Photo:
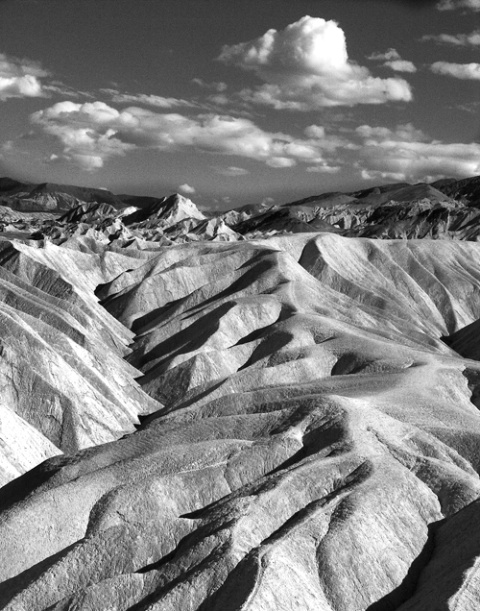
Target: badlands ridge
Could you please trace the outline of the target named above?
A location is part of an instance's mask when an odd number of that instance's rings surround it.
[[[0,609],[12,611],[477,611],[480,607],[480,248],[480,177],[460,181],[446,180],[430,185],[391,185],[354,193],[328,193],[282,206],[248,206],[219,215],[203,212],[184,197],[140,198],[59,185],[28,185],[0,178],[0,375],[3,400],[0,423]]]

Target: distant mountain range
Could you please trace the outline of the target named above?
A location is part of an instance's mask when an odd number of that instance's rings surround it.
[[[107,190],[51,183],[33,184],[24,183],[8,178],[0,178],[0,229],[7,232],[22,232],[61,241],[73,235],[83,235],[93,231],[97,239],[102,235],[110,239],[142,239],[167,245],[176,242],[207,240],[233,241],[278,234],[310,232],[330,232],[349,237],[394,238],[420,238],[476,240],[480,237],[480,176],[460,180],[444,179],[431,184],[421,183],[413,185],[406,183],[387,184],[352,192],[327,192],[283,204],[251,204],[224,212],[199,210],[192,201],[178,194],[160,198],[130,195],[116,195]]]
[[[165,198],[120,194],[115,194],[105,189],[50,183],[36,184],[18,181],[4,176],[0,181],[0,205],[7,206],[14,210],[23,211],[64,212],[73,208],[80,202],[108,204],[118,209],[134,206],[140,208],[148,207]],[[391,200],[402,202],[417,200],[425,197],[438,201],[445,201],[445,196],[471,204],[480,204],[480,176],[460,180],[450,179],[443,179],[431,184],[420,183],[415,185],[404,183],[389,184],[347,193],[340,192],[324,193],[293,202],[284,206],[313,206],[318,205],[322,207],[356,203],[379,205]],[[251,204],[238,208],[239,212],[245,212],[249,217],[268,208],[265,204]],[[208,212],[208,216],[213,216],[215,212]]]
[[[0,205],[7,206],[15,210],[26,212],[30,211],[41,212],[64,212],[76,207],[82,202],[108,204],[118,209],[130,206],[142,207],[153,203],[160,198],[130,195],[117,195],[105,189],[50,183],[33,184],[18,181],[4,176],[0,181]]]

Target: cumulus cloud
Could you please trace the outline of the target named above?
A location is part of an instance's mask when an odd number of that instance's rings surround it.
[[[311,125],[307,127],[306,127],[304,131],[305,135],[310,138],[318,138],[320,139],[325,137],[326,131],[325,133],[325,128],[322,126],[315,125]]]
[[[396,141],[400,142],[404,141],[408,142],[423,141],[427,141],[428,137],[423,131],[414,127],[412,123],[397,125],[394,130],[383,126],[376,126],[362,125],[356,128],[355,133],[364,140],[364,145],[374,145],[381,141]]]
[[[396,49],[392,48],[383,53],[375,53],[369,56],[368,59],[383,62],[383,66],[398,72],[416,73],[417,69],[416,66],[410,61],[402,59],[400,55]]]
[[[480,63],[473,63],[463,64],[441,61],[437,61],[430,66],[431,71],[437,74],[445,75],[464,80],[480,80]]]
[[[423,42],[431,41],[440,44],[465,47],[473,47],[480,46],[480,30],[477,29],[467,34],[461,33],[453,35],[451,34],[425,35],[420,39]]]
[[[349,60],[344,32],[336,22],[306,16],[282,30],[270,29],[262,36],[254,40],[231,46],[224,46],[218,59],[227,65],[231,65],[253,73],[265,83],[254,89],[244,89],[239,95],[245,101],[271,106],[277,109],[308,111],[331,106],[366,104],[379,104],[391,101],[409,101],[413,98],[411,88],[404,79],[396,78],[383,79],[372,76],[369,70]]]
[[[440,0],[436,5],[439,10],[443,11],[461,9],[466,9],[474,11],[480,11],[480,0]]]
[[[165,109],[169,109],[181,107],[194,107],[197,105],[190,101],[185,100],[172,97],[164,97],[156,95],[146,94],[132,94],[122,93],[114,89],[102,89],[101,92],[109,95],[111,101],[120,104],[138,104]]]
[[[186,183],[184,183],[178,187],[178,190],[186,194],[193,194],[196,192],[195,188]]]
[[[146,148],[168,151],[191,149],[201,152],[240,156],[261,161],[274,168],[291,167],[300,162],[312,164],[321,163],[324,159],[324,152],[333,150],[341,145],[341,140],[326,135],[320,130],[306,138],[296,138],[288,134],[264,131],[250,119],[210,113],[189,117],[176,113],[161,113],[133,106],[120,111],[102,102],[77,103],[64,101],[32,114],[30,120],[46,133],[58,139],[63,146],[63,157],[74,161],[85,170],[94,170],[103,166],[103,161],[135,149]]]
[[[41,126],[45,133],[57,138],[63,146],[63,158],[75,162],[78,166],[87,171],[93,171],[103,167],[105,159],[124,154],[136,146],[132,143],[123,141],[116,137],[118,131],[111,126],[119,116],[119,112],[101,102],[97,102],[81,104],[68,101],[55,104],[51,107],[31,114],[31,122]]]
[[[398,126],[394,131],[384,127],[375,127],[364,125],[357,128],[356,133],[364,142],[359,154],[360,158],[358,164],[361,170],[362,177],[367,180],[374,179],[383,179],[414,182],[421,181],[427,181],[444,177],[467,177],[480,173],[480,144],[474,143],[446,143],[434,140],[429,140],[424,133],[414,128],[411,124]]]
[[[4,54],[0,54],[0,100],[3,101],[9,98],[34,97],[45,97],[40,78],[48,76],[48,72],[41,67],[38,63],[25,59],[21,59]]]

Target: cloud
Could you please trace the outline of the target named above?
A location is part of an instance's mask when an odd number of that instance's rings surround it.
[[[477,113],[480,107],[480,100],[475,100],[477,101],[466,102],[455,107],[465,112],[472,113]]]
[[[402,59],[400,55],[396,49],[392,48],[383,53],[375,53],[366,58],[375,61],[382,61],[384,67],[387,67],[395,71],[400,72],[415,73],[417,70],[416,66],[410,61]]]
[[[0,73],[4,76],[22,76],[28,74],[37,77],[45,77],[49,75],[49,72],[43,68],[39,62],[27,59],[22,59],[0,53]]]
[[[315,125],[311,125],[307,127],[306,127],[304,131],[305,135],[310,138],[320,138],[320,139],[325,137],[325,128],[322,126]]]
[[[465,47],[473,47],[480,46],[480,30],[475,30],[468,34],[460,33],[455,35],[449,34],[425,35],[419,40],[422,42],[432,41],[438,44],[442,44]]]
[[[235,166],[230,166],[225,168],[223,167],[216,167],[215,170],[216,173],[225,176],[233,177],[237,177],[247,175],[251,172],[243,168]]]
[[[343,167],[338,165],[336,166],[331,166],[326,163],[324,163],[316,166],[310,166],[306,168],[306,171],[310,173],[320,173],[331,174],[338,173]]]
[[[100,91],[110,96],[110,101],[121,104],[138,104],[165,109],[169,109],[181,107],[193,107],[198,106],[194,103],[186,100],[170,97],[167,98],[160,96],[148,94],[130,94],[122,93],[114,89],[101,89]]]
[[[363,145],[373,145],[383,140],[389,141],[388,140],[401,142],[403,141],[410,142],[427,141],[428,137],[423,131],[415,128],[412,123],[397,125],[394,130],[381,126],[376,126],[362,125],[356,128],[355,133],[364,140]]]
[[[50,74],[37,63],[27,59],[21,59],[4,54],[0,54],[0,102],[10,98],[35,97],[46,97],[40,79],[44,77]]]
[[[245,157],[263,162],[271,167],[280,168],[292,167],[298,163],[318,164],[324,161],[324,154],[342,146],[342,140],[328,135],[317,126],[317,132],[310,131],[307,138],[298,138],[279,132],[274,133],[263,130],[248,118],[210,113],[189,117],[176,113],[161,113],[133,106],[120,111],[100,101],[81,104],[65,100],[31,115],[31,122],[41,128],[44,132],[60,141],[65,159],[74,161],[85,170],[94,170],[103,166],[104,161],[136,149],[145,148],[163,151],[177,151],[193,149],[199,152]]]
[[[416,182],[421,181],[428,181],[444,177],[467,177],[480,173],[480,144],[474,143],[444,143],[440,141],[429,140],[424,133],[414,128],[411,124],[398,126],[394,131],[384,127],[373,127],[364,125],[357,128],[356,133],[364,142],[359,154],[358,166],[361,171],[362,178],[366,180],[375,179]]]
[[[388,61],[397,60],[401,59],[401,57],[397,50],[393,48],[389,48],[388,50],[382,53],[378,52],[373,53],[366,58],[374,61]]]
[[[55,104],[51,107],[32,114],[31,121],[42,128],[44,132],[57,138],[63,146],[63,159],[75,162],[79,167],[87,171],[93,171],[103,167],[105,159],[124,154],[135,147],[134,143],[124,142],[116,137],[117,130],[110,127],[120,115],[115,109],[109,107],[102,102],[97,102],[81,104],[68,101]]]
[[[194,78],[191,82],[204,89],[212,90],[221,93],[227,90],[228,87],[226,83],[222,82],[213,82],[209,83],[200,78]]]
[[[80,98],[95,99],[95,97],[92,93],[76,89],[60,81],[51,81],[47,84],[43,85],[43,90],[47,95],[44,97],[49,97],[53,94],[64,97],[73,98],[75,99]]]
[[[480,80],[480,63],[475,63],[461,64],[442,61],[437,61],[430,66],[431,71],[437,74],[445,75],[464,80]]]
[[[274,204],[275,200],[275,198],[268,196],[266,197],[264,197],[261,202],[261,205],[270,205]]]
[[[37,78],[30,75],[26,75],[21,77],[6,77],[0,76],[0,99],[5,100],[9,98],[28,97],[42,97],[42,88],[40,83]]]
[[[417,70],[416,66],[410,61],[406,60],[400,60],[394,60],[385,62],[384,66],[388,67],[397,72],[415,73]]]
[[[265,83],[255,89],[245,89],[238,94],[241,99],[248,102],[270,106],[277,109],[308,111],[334,106],[353,106],[357,104],[380,104],[391,101],[409,101],[413,98],[411,88],[405,80],[398,78],[374,78],[368,69],[349,60],[344,32],[336,22],[306,16],[282,30],[270,29],[262,36],[254,40],[231,46],[224,46],[218,59],[225,64],[235,66],[254,74]]]
[[[480,11],[480,0],[441,0],[436,4],[437,9],[443,11],[461,9],[468,9],[474,11]]]
[[[184,183],[178,187],[178,190],[186,194],[193,194],[196,192],[195,188],[186,183]]]
[[[295,166],[297,162],[293,157],[289,157],[272,156],[274,157],[269,158],[266,163],[271,167],[276,168],[289,168]]]

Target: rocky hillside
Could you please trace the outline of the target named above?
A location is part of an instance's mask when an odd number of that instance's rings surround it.
[[[124,195],[115,195],[107,191],[62,185],[25,185],[9,179],[0,179],[0,229],[4,232],[22,233],[26,236],[33,234],[38,238],[48,237],[58,244],[72,236],[86,235],[100,239],[144,240],[158,242],[163,245],[202,240],[231,241],[277,235],[321,231],[351,237],[406,239],[426,238],[477,241],[480,233],[480,176],[463,180],[443,180],[433,184],[409,185],[405,183],[386,185],[350,193],[325,193],[289,203],[272,205],[254,204],[220,213],[200,211],[191,200],[177,194],[160,198]]]
[[[142,207],[156,201],[156,198],[127,195],[116,195],[105,189],[88,188],[79,186],[48,183],[35,184],[23,183],[4,176],[0,181],[0,205],[5,206],[17,211],[26,212],[65,212],[83,203],[97,203],[111,205],[118,209],[122,209],[132,205]]]
[[[32,237],[0,240],[1,379],[4,392],[0,433],[0,608],[12,611],[179,611],[394,611],[477,611],[479,604],[480,438],[480,249],[475,232],[476,200],[451,184],[397,185],[349,194],[325,194],[267,210],[253,207],[208,219],[187,198],[173,196],[122,211],[106,202],[84,202],[57,220],[43,218]]]

